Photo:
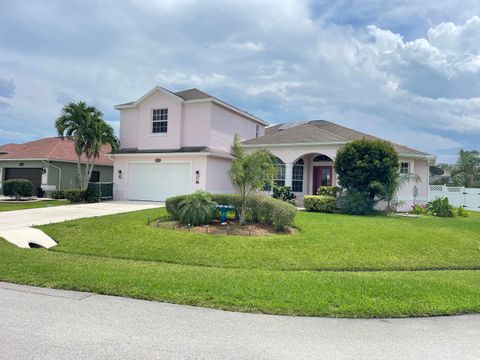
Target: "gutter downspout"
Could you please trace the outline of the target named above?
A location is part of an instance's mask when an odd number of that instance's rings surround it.
[[[58,186],[58,190],[62,189],[61,188],[61,178],[62,172],[61,168],[54,165],[50,163],[45,162],[45,160],[42,160],[42,163],[47,166],[50,166],[58,170],[59,175]]]

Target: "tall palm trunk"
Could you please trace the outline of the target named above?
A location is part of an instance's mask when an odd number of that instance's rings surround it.
[[[83,187],[82,180],[81,163],[81,155],[77,153],[77,177],[76,182],[77,180],[77,186],[78,188],[82,188]]]

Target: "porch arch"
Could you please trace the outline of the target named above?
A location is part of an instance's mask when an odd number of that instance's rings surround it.
[[[298,196],[310,194],[316,194],[319,186],[326,185],[337,185],[337,180],[334,165],[334,153],[327,154],[318,151],[314,151],[300,154],[289,163],[285,163],[285,185],[296,189],[294,189]],[[299,172],[300,164],[303,169],[302,173]],[[300,181],[302,181],[302,184],[300,188]]]

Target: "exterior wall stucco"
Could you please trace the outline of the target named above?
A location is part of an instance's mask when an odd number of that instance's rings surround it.
[[[230,181],[228,173],[231,164],[231,160],[219,158],[209,157],[207,161],[207,183],[206,190],[207,190],[213,193],[231,193],[235,191]]]
[[[156,92],[140,103],[138,110],[138,117],[137,121],[138,135],[138,150],[151,149],[177,149],[181,147],[181,139],[183,116],[183,106],[180,100],[163,93]],[[152,110],[166,108],[168,109],[168,124],[167,133],[152,134]]]
[[[192,147],[203,146],[222,151],[229,152],[235,134],[239,134],[243,140],[255,138],[258,125],[258,135],[263,136],[265,126],[224,107],[209,101],[201,102],[183,102],[173,96],[159,92],[155,92],[139,104],[137,108],[131,109],[122,109],[120,117],[120,139],[122,148],[136,148],[140,150],[169,149],[178,149],[182,147]],[[151,134],[152,118],[152,109],[168,108],[168,129],[166,134]]]
[[[309,145],[307,146],[269,146],[261,147],[271,151],[271,152],[285,163],[295,163],[299,159],[303,157],[308,154],[313,154],[318,155],[322,154],[327,156],[334,160],[338,149],[341,145]],[[250,148],[246,148],[247,151],[252,151],[256,148],[252,148],[248,147]]]
[[[244,140],[255,138],[257,125],[259,128],[259,136],[264,135],[264,130],[265,126],[261,124],[240,115],[217,104],[212,104],[211,115],[211,122],[209,147],[226,152],[230,152],[231,147],[235,133],[237,134]]]
[[[181,146],[185,147],[206,146],[210,144],[211,111],[212,106],[210,102],[205,102],[201,103],[188,103],[184,105],[184,123],[182,135]]]

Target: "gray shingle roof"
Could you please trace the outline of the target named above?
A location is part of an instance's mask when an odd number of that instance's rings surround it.
[[[185,101],[203,99],[212,98],[214,97],[198,89],[194,88],[190,89],[189,89],[182,91],[177,92],[174,94],[180,97]]]
[[[292,126],[288,126],[289,123],[279,124],[266,128],[264,136],[257,138],[245,141],[244,144],[249,145],[260,145],[304,143],[314,143],[347,142],[364,138],[369,139],[380,139],[377,137],[367,134],[324,120],[315,120],[311,121],[299,123]],[[427,155],[427,153],[419,151],[409,147],[394,143],[391,143],[398,153],[417,155]]]

